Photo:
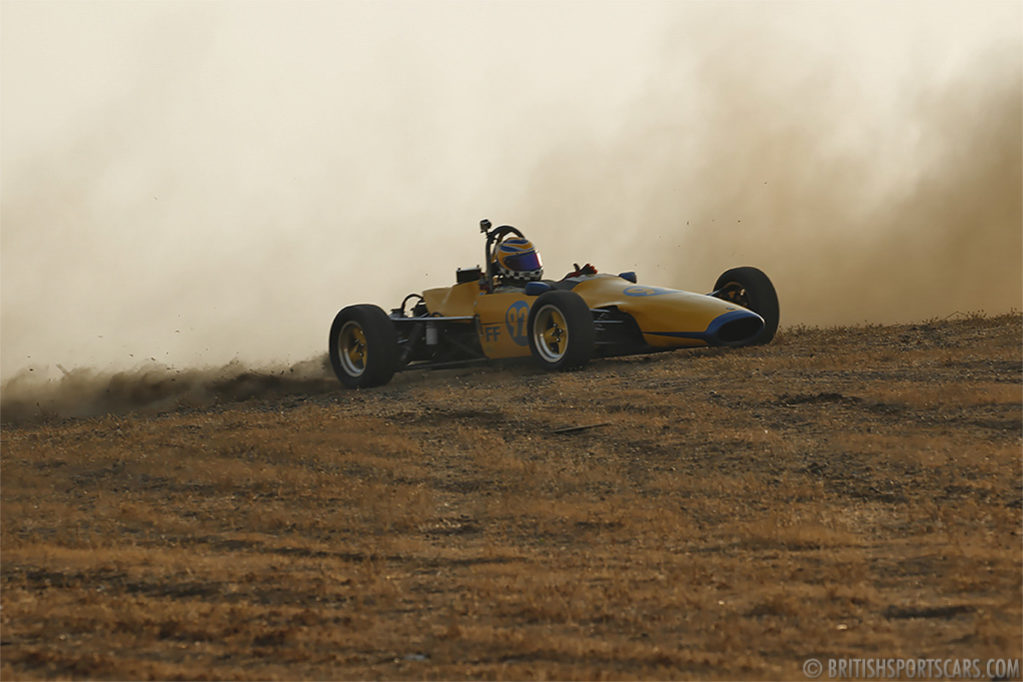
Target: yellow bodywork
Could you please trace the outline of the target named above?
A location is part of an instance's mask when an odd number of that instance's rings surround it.
[[[482,294],[478,281],[459,284],[454,286],[430,289],[423,292],[423,296],[428,310],[433,314],[449,317],[474,316],[476,299]]]
[[[527,296],[521,290],[510,292],[499,292],[480,296],[476,301],[477,328],[481,345],[484,352],[489,358],[510,358],[530,355],[528,335],[528,321],[530,308],[536,297]]]
[[[488,358],[507,358],[528,356],[530,352],[527,334],[529,308],[536,297],[527,296],[522,290],[516,289],[485,294],[477,282],[468,282],[451,287],[426,290],[423,294],[429,313],[449,317],[474,317],[481,346]]]
[[[706,331],[714,320],[722,315],[739,309],[736,305],[710,296],[677,290],[637,285],[613,275],[598,275],[579,284],[572,290],[581,296],[591,308],[614,306],[633,317],[643,333],[644,341],[655,348],[704,346],[707,342],[696,335]],[[692,334],[691,338],[680,334]]]
[[[732,303],[706,295],[671,289],[638,285],[615,275],[600,274],[573,279],[572,291],[582,297],[590,308],[616,308],[632,316],[641,330],[645,343],[654,348],[692,347],[707,345],[706,333],[713,323],[722,316],[742,308]],[[489,358],[510,358],[530,355],[528,336],[528,320],[530,308],[537,297],[528,295],[521,289],[498,290],[493,293],[485,293],[475,281],[449,287],[426,290],[423,295],[430,314],[448,317],[474,318],[482,349]]]

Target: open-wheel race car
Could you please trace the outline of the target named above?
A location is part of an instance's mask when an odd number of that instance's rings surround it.
[[[329,356],[334,371],[345,387],[364,388],[386,384],[397,371],[414,368],[443,368],[479,361],[531,356],[546,370],[564,370],[582,367],[592,358],[655,352],[701,346],[743,346],[768,343],[775,335],[780,317],[777,295],[769,278],[757,268],[739,267],[723,272],[708,295],[638,284],[635,273],[605,274],[586,264],[557,281],[542,279],[543,269],[538,252],[517,228],[507,225],[494,228],[484,219],[479,226],[485,238],[485,266],[457,270],[455,285],[410,294],[389,314],[376,305],[352,305],[339,310],[329,330]]]

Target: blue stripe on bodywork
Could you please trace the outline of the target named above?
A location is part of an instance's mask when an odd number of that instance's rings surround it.
[[[737,310],[720,315],[712,320],[704,332],[642,332],[645,334],[677,338],[685,338],[690,339],[703,340],[709,343],[716,343],[718,332],[722,326],[735,320],[759,316],[747,310]]]
[[[706,340],[707,336],[706,332],[657,332],[650,331],[641,333],[649,335],[662,336],[676,338],[689,338],[693,339]]]

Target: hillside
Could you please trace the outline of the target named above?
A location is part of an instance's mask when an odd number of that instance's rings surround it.
[[[2,439],[2,679],[69,678],[164,679],[579,678],[805,678],[801,664],[810,657],[1017,658],[1021,649],[1021,489],[1023,318],[1015,314],[989,318],[974,316],[911,325],[784,329],[770,346],[598,360],[579,373],[544,374],[527,363],[403,374],[381,389],[347,393],[315,363],[291,374],[179,372],[176,376],[78,376],[38,399],[5,394]]]

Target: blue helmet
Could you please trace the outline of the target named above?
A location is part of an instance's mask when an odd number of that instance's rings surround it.
[[[493,256],[498,274],[509,280],[527,282],[541,279],[543,274],[542,262],[539,254],[531,242],[524,238],[515,238],[505,239],[497,245]]]

